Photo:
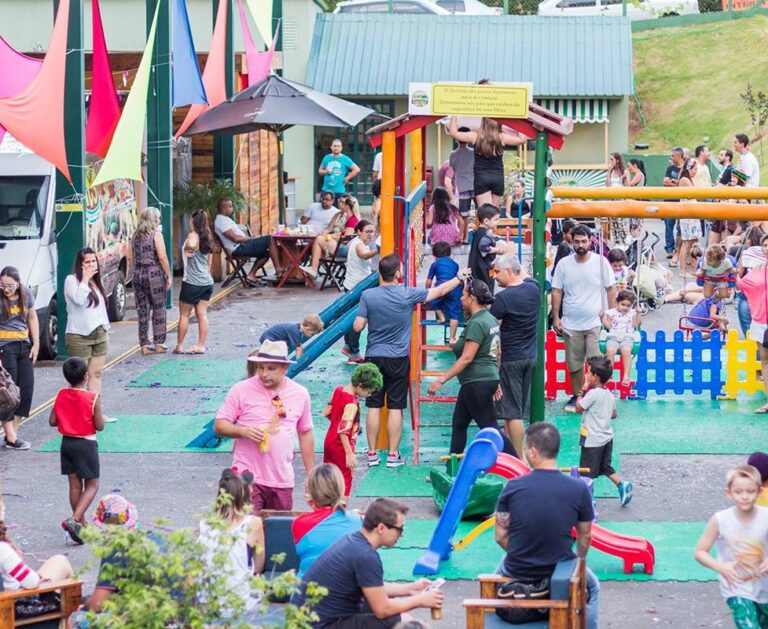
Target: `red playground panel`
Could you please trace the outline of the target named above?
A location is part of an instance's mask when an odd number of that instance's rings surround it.
[[[556,399],[557,393],[561,391],[569,395],[573,395],[573,388],[570,380],[570,376],[565,361],[565,345],[562,339],[557,336],[553,330],[548,330],[546,334],[545,349],[545,399],[550,400]],[[606,384],[606,388],[611,391],[618,391],[621,399],[627,399],[633,395],[632,390],[636,382],[631,382],[629,386],[621,386],[621,381],[624,376],[620,358],[617,353],[614,363],[614,378]]]

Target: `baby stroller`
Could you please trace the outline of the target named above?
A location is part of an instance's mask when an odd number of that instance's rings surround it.
[[[658,235],[644,232],[643,236],[628,246],[625,252],[628,259],[628,267],[635,272],[633,287],[636,291],[638,296],[638,310],[643,315],[652,310],[656,310],[664,301],[668,280],[666,268],[656,260],[654,248],[660,240]]]

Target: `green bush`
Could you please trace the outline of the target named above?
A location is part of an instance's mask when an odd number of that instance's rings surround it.
[[[537,14],[538,5],[541,0],[509,0],[509,14],[514,15],[533,15]],[[493,7],[503,7],[503,0],[485,0],[484,3]]]
[[[698,0],[698,4],[700,13],[717,12],[722,11],[722,0]]]

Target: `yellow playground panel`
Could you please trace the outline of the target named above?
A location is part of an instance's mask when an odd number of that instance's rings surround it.
[[[728,333],[724,348],[726,352],[726,358],[725,363],[727,376],[722,399],[736,399],[738,392],[742,391],[750,395],[763,391],[763,383],[758,378],[761,367],[757,354],[757,346],[748,333],[746,339],[739,339],[738,331],[731,329]]]

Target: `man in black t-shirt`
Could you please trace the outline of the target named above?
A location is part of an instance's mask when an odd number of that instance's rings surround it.
[[[679,181],[680,173],[685,162],[684,157],[684,150],[680,147],[675,147],[671,153],[670,164],[666,170],[663,182],[664,187],[677,187]],[[675,227],[676,223],[675,219],[664,219],[665,227],[665,249],[668,259],[673,257],[675,249]]]
[[[426,590],[431,582],[426,579],[404,584],[384,583],[383,566],[377,550],[382,547],[392,548],[404,533],[406,506],[387,498],[379,498],[366,508],[362,529],[343,537],[320,555],[303,577],[303,589],[311,582],[327,589],[329,593],[312,608],[320,620],[312,625],[319,629],[389,629],[401,621],[411,620],[408,611],[419,608],[437,608],[442,606],[443,594],[440,590]],[[304,603],[306,592],[302,589],[294,602],[299,605]]]
[[[500,321],[501,360],[499,372],[502,397],[499,403],[500,413],[517,455],[521,457],[524,431],[523,420],[528,404],[533,373],[537,361],[536,342],[540,314],[541,296],[539,283],[527,275],[515,254],[503,254],[494,261],[495,278],[504,289],[495,295],[495,301],[490,308],[490,313]]]
[[[526,435],[524,452],[534,470],[529,474],[510,480],[500,494],[496,509],[495,540],[507,552],[499,573],[509,577],[537,579],[550,576],[558,562],[578,557],[585,559],[591,542],[591,529],[594,516],[591,494],[584,481],[562,474],[558,469],[556,459],[560,445],[560,435],[554,424],[538,422],[529,427]],[[596,628],[598,619],[599,582],[594,574],[587,568],[587,629]],[[575,526],[578,535],[576,554],[572,551],[573,541],[571,531]]]

